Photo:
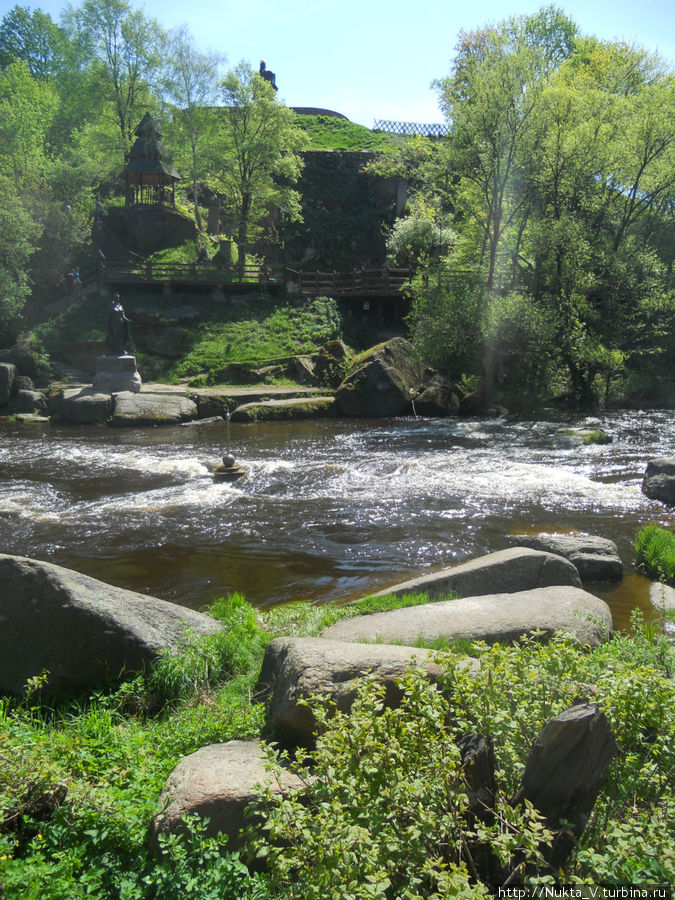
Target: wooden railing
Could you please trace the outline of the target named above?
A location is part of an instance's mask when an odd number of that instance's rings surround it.
[[[317,271],[311,272],[301,271],[292,274],[297,276],[299,293],[306,295],[356,296],[397,294],[406,285],[414,273],[410,268],[379,268],[377,269],[354,269],[350,272],[325,272]]]
[[[199,262],[184,264],[159,262],[148,260],[140,263],[109,261],[101,264],[101,280],[107,282],[134,283],[154,283],[212,285],[235,283],[273,284],[284,283],[285,273],[282,268],[255,264],[247,264],[242,268],[235,266],[221,267],[208,262]]]

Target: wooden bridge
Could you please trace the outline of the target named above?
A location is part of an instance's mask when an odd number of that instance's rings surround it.
[[[302,296],[329,296],[340,299],[387,298],[400,298],[402,290],[413,274],[413,270],[392,268],[354,269],[348,272],[299,271],[278,267],[254,264],[247,264],[242,268],[235,265],[226,267],[215,265],[207,261],[185,264],[156,262],[151,260],[125,261],[106,261],[101,263],[99,276],[101,283],[113,285],[164,286],[171,287],[220,288],[226,291],[251,290],[260,288],[275,289]]]

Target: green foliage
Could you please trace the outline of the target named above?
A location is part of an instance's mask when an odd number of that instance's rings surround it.
[[[170,373],[179,376],[196,375],[207,370],[217,370],[231,362],[262,361],[311,352],[328,341],[342,337],[342,321],[336,302],[328,298],[317,298],[298,305],[287,303],[280,304],[264,298],[260,298],[244,311],[235,309],[227,316],[221,316],[221,320],[204,323],[199,329],[197,339],[192,349]]]
[[[415,673],[400,682],[405,695],[398,710],[383,709],[383,688],[366,678],[350,715],[338,712],[330,705],[312,704],[319,725],[316,751],[303,760],[298,771],[307,785],[300,793],[266,798],[266,835],[255,843],[271,872],[272,883],[282,896],[435,897],[456,895],[458,883],[461,896],[484,896],[485,888],[473,867],[481,841],[487,842],[508,874],[516,860],[528,860],[528,882],[552,877],[540,857],[549,837],[531,807],[514,809],[507,801],[519,786],[531,747],[539,731],[550,719],[578,701],[596,702],[606,713],[619,747],[585,832],[558,881],[606,881],[612,884],[670,882],[675,872],[675,822],[671,816],[675,799],[675,651],[665,636],[644,625],[638,612],[633,616],[634,636],[619,635],[591,653],[562,637],[545,644],[530,638],[512,646],[475,645],[481,668],[469,673],[454,653],[437,657],[446,668],[442,694]],[[498,826],[468,820],[466,787],[460,774],[454,735],[477,732],[491,738],[496,762]],[[443,878],[457,878],[454,891]]]
[[[372,131],[366,127],[345,119],[321,114],[317,115],[297,115],[297,123],[304,133],[303,150],[336,150],[391,152],[401,143],[402,139],[392,135]]]
[[[655,524],[649,524],[639,529],[635,537],[635,552],[637,564],[650,576],[668,584],[675,584],[675,535],[673,531]]]
[[[424,593],[377,596],[367,597],[344,605],[312,604],[304,602],[290,603],[268,610],[265,617],[267,625],[277,634],[292,636],[316,636],[323,630],[341,619],[389,610],[405,608],[431,602],[437,602],[452,599],[452,595],[429,595]]]
[[[282,798],[266,795],[263,809],[265,838],[256,842],[259,857],[264,858],[276,890],[286,898],[395,898],[488,897],[488,887],[478,880],[473,854],[482,842],[487,841],[509,872],[522,855],[532,863],[540,860],[540,848],[550,837],[531,808],[524,811],[512,807],[500,797],[498,819],[490,825],[472,820],[458,746],[446,725],[450,709],[447,699],[417,671],[398,681],[403,693],[399,709],[384,708],[385,687],[370,678],[361,685],[350,714],[314,706],[320,730],[316,750],[299,770],[306,787],[299,793]]]
[[[276,100],[273,87],[247,64],[242,62],[226,76],[221,85],[221,96],[224,108],[218,118],[218,134],[212,147],[217,157],[215,182],[231,221],[239,251],[239,264],[242,274],[254,231],[271,206],[277,207],[290,221],[300,220],[300,196],[293,186],[298,180],[303,164],[299,151],[302,144],[302,135],[295,122],[295,114]]]

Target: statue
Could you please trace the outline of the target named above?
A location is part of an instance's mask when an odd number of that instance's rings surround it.
[[[111,355],[124,355],[128,353],[133,353],[135,349],[131,340],[128,321],[120,301],[120,297],[117,292],[113,297],[108,317],[108,328],[106,338],[106,343],[108,350]]]

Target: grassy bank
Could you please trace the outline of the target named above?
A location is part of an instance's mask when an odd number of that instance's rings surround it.
[[[203,295],[175,295],[163,298],[130,289],[124,294],[123,302],[127,316],[131,319],[131,333],[136,347],[140,365],[151,369],[153,377],[170,383],[186,377],[202,375],[208,380],[211,373],[232,363],[253,362],[263,364],[269,360],[314,352],[329,340],[358,341],[359,336],[347,330],[338,303],[325,297],[295,302],[254,294],[245,298],[217,301]],[[76,298],[70,306],[33,329],[33,342],[53,358],[68,362],[83,343],[104,340],[109,299],[96,292]],[[161,337],[164,330],[178,336],[182,350],[180,356],[169,359],[152,354],[153,338]],[[192,310],[194,321],[176,326],[161,320],[162,309],[169,310],[178,308]],[[156,326],[145,326],[133,321],[139,310],[153,309],[161,319]]]
[[[40,702],[40,678],[31,681],[22,702],[0,701],[0,893],[8,898],[177,898],[279,898],[346,895],[347,881],[368,885],[383,868],[379,897],[428,897],[445,882],[433,865],[417,888],[412,866],[401,866],[391,833],[402,813],[393,800],[386,821],[378,804],[347,801],[339,784],[352,784],[357,759],[378,758],[378,734],[367,725],[379,716],[377,697],[367,693],[351,719],[328,724],[324,745],[332,760],[329,793],[306,807],[303,833],[282,833],[289,852],[274,858],[268,875],[250,875],[237,854],[224,853],[223,840],[205,838],[200,823],[194,823],[190,838],[171,841],[161,863],[148,855],[146,834],[163,782],[181,757],[209,743],[264,735],[264,711],[253,690],[266,643],[275,635],[313,635],[340,617],[427,599],[419,596],[399,600],[379,599],[344,608],[295,604],[261,616],[239,596],[218,602],[212,612],[224,623],[223,635],[196,640],[183,655],[162,657],[152,670],[80,700],[46,706]],[[410,683],[402,712],[389,723],[391,756],[366,772],[360,789],[373,789],[372,778],[387,776],[379,791],[401,785],[400,803],[418,768],[437,766],[456,732],[475,731],[493,736],[503,809],[522,771],[532,741],[543,724],[584,693],[605,709],[620,747],[584,838],[562,880],[581,878],[614,883],[667,882],[675,875],[675,767],[675,652],[662,637],[638,623],[634,637],[620,636],[590,654],[562,640],[543,646],[528,641],[512,647],[473,647],[483,666],[476,680],[464,679],[456,665],[460,655],[452,649],[441,657],[453,686],[451,707],[440,713],[438,696]],[[417,830],[408,859],[438,859],[437,828]],[[434,798],[427,790],[414,796],[415,819],[439,821]],[[449,870],[465,897],[485,895],[461,867]],[[515,817],[506,832],[532,842],[532,825]],[[411,739],[425,722],[438,721],[424,751]],[[354,853],[334,856],[344,840],[354,840]],[[456,781],[458,810],[462,808],[462,786]],[[312,881],[324,894],[310,893]],[[269,814],[278,827],[278,809]],[[455,896],[448,887],[437,896]]]

